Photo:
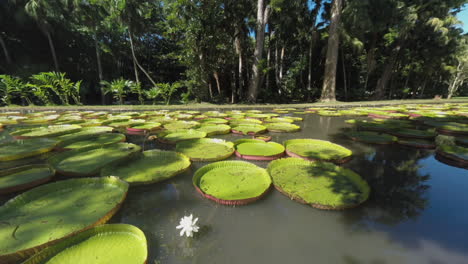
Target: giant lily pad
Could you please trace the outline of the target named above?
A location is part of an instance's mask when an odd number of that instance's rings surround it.
[[[273,161],[269,165],[267,169],[273,179],[273,183],[276,189],[290,198],[302,203],[310,205],[316,208],[330,210],[336,210],[350,208],[357,206],[367,200],[369,196],[370,189],[366,181],[357,174],[352,171],[327,162],[312,162],[298,158],[287,158]]]
[[[188,169],[191,163],[188,157],[182,154],[172,151],[164,151],[155,149],[153,150],[144,151],[140,157],[135,159],[130,163],[126,164],[114,164],[104,167],[101,171],[101,176],[107,176],[112,175],[117,176],[122,179],[133,185],[149,184],[159,182],[175,176],[183,172]]]
[[[95,227],[63,240],[54,245],[43,250],[36,254],[22,264],[61,264],[84,263],[105,264],[103,263],[124,264],[138,264],[145,263],[147,258],[147,247],[146,238],[143,232],[135,226],[124,224],[108,224]]]
[[[425,149],[435,149],[436,147],[436,145],[434,141],[424,140],[424,139],[404,138],[398,138],[397,144],[398,142],[398,144],[410,147]]]
[[[468,170],[468,148],[452,145],[442,145],[437,149],[436,153],[436,157],[438,160],[448,164],[463,168],[467,168]]]
[[[259,167],[251,163],[240,161],[221,161],[206,165],[196,171],[193,177],[193,184],[197,191],[205,197],[218,203],[229,205],[241,205],[250,203],[259,199],[266,194],[271,184],[271,179],[265,169]]]
[[[76,132],[80,130],[82,126],[74,125],[50,125],[52,126],[39,127],[28,129],[18,130],[14,132],[10,133],[14,138],[19,139],[35,138],[44,137],[53,137],[62,135]]]
[[[453,122],[449,122],[437,127],[437,131],[442,134],[451,135],[455,135],[468,136],[468,124],[458,123]]]
[[[228,142],[221,139],[217,139],[201,138],[203,139],[188,140],[177,143],[176,147],[176,151],[180,152],[184,154],[189,157],[193,161],[217,161],[225,159],[231,156],[234,152],[234,145],[232,142]]]
[[[0,171],[0,194],[10,193],[23,190],[28,189],[46,182],[52,179],[55,173],[55,172],[50,166],[46,165],[28,165]]]
[[[433,131],[427,130],[407,129],[399,129],[389,133],[391,134],[400,137],[413,138],[422,139],[426,139],[431,140],[429,139],[434,139],[437,135],[438,134]]]
[[[164,128],[168,130],[175,130],[184,129],[188,129],[196,127],[200,125],[200,123],[195,121],[173,121],[175,122],[168,123],[164,125]]]
[[[395,142],[396,142],[397,138],[393,136],[386,134],[381,134],[376,132],[364,131],[353,131],[346,134],[346,135],[353,140],[367,143],[376,144],[391,144]]]
[[[98,135],[106,133],[111,132],[115,129],[114,128],[105,126],[96,126],[94,127],[86,127],[81,130],[78,132],[64,135],[56,137],[56,139],[60,141],[60,142],[57,147],[61,148],[66,145],[68,145],[78,141],[85,140]]]
[[[58,173],[69,176],[88,176],[98,174],[101,168],[107,165],[126,160],[140,152],[141,147],[134,144],[126,143],[119,143],[105,146],[95,146],[76,149],[58,154],[49,159],[50,164],[55,168]]]
[[[21,259],[29,256],[41,249],[57,242],[62,239],[73,235],[97,225],[104,223],[118,210],[126,195],[128,188],[127,183],[115,177],[74,179],[55,182],[37,187],[19,195],[5,203],[0,209],[0,242],[0,263],[17,263]]]
[[[175,144],[178,142],[186,140],[203,138],[206,137],[207,133],[200,131],[190,129],[186,130],[187,129],[183,129],[181,130],[167,131],[161,132],[163,133],[158,134],[158,140],[161,142],[171,144]]]
[[[203,125],[199,128],[195,130],[200,131],[207,133],[207,136],[220,135],[224,134],[228,134],[231,132],[231,128],[229,125],[221,124],[206,124],[208,125]]]
[[[270,132],[295,132],[300,130],[300,126],[294,124],[288,123],[267,123],[269,124],[265,124],[265,125]]]
[[[97,146],[103,146],[118,143],[120,142],[124,142],[126,139],[125,135],[117,133],[104,133],[106,134],[101,134],[93,136],[83,140],[77,141],[67,145],[62,145],[63,150],[64,149],[74,149]]]
[[[236,141],[236,156],[240,157],[247,160],[273,160],[283,156],[285,150],[284,146],[278,143],[274,142],[266,142],[261,140],[251,139],[243,139]]]
[[[242,134],[246,135],[246,134],[250,135],[254,135],[259,134],[266,132],[267,128],[265,126],[257,124],[242,124],[232,127],[231,131],[234,133],[238,134]]]
[[[350,160],[352,156],[352,151],[342,146],[328,141],[313,139],[293,139],[283,142],[286,148],[286,152],[289,156],[302,158],[307,160],[314,161],[316,160],[327,161],[340,164],[346,162]]]
[[[0,144],[0,161],[9,161],[21,159],[35,156],[51,151],[60,141],[50,139],[46,139],[38,138],[39,139],[18,140],[2,144]]]

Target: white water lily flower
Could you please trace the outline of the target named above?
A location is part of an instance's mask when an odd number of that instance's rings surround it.
[[[184,232],[187,237],[193,237],[193,233],[194,233],[198,232],[199,228],[197,225],[198,218],[195,218],[193,221],[193,216],[192,214],[189,216],[185,216],[182,218],[181,218],[179,226],[176,227],[176,229],[181,229],[180,236],[184,236]]]

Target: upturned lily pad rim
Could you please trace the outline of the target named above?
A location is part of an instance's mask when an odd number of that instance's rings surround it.
[[[89,229],[70,237],[66,238],[55,244],[42,250],[26,260],[23,264],[44,264],[53,257],[61,252],[66,249],[85,241],[91,237],[100,235],[106,233],[112,233],[116,232],[121,233],[127,233],[130,235],[138,237],[139,241],[140,239],[146,250],[143,263],[146,263],[148,254],[146,237],[142,231],[138,227],[128,224],[105,224],[89,228]]]
[[[199,139],[196,139],[181,141],[176,144],[176,152],[182,153],[183,154],[188,157],[192,161],[218,161],[226,159],[230,157],[235,152],[234,143],[222,139],[210,138],[203,138]],[[225,146],[231,150],[233,151],[228,151],[228,153],[223,153],[213,158],[199,158],[191,157],[185,153],[180,149],[187,145],[192,144],[198,144],[196,143],[207,144],[217,144]],[[200,152],[204,152],[203,148],[202,150],[201,148]]]
[[[124,192],[119,202],[110,210],[100,218],[96,220],[96,222],[80,230],[77,230],[61,238],[50,241],[37,246],[25,249],[12,253],[4,255],[0,255],[0,263],[17,263],[21,260],[34,254],[40,250],[48,247],[66,238],[71,237],[92,227],[106,223],[120,208],[127,195],[129,184],[116,177],[110,176],[111,177],[87,178],[81,178],[64,180],[42,185],[27,191],[9,200],[0,207],[0,215],[25,203],[29,200],[30,201],[34,200],[43,195],[48,194],[53,191],[63,188],[63,186],[72,186],[82,184],[94,184],[98,183],[107,184],[111,184],[121,188]]]
[[[367,182],[360,176],[353,171],[349,169],[338,166],[332,163],[319,161],[313,162],[299,158],[292,157],[290,158],[286,158],[280,159],[273,161],[268,165],[267,170],[273,179],[273,184],[274,188],[284,195],[288,197],[293,200],[297,201],[302,204],[309,205],[315,208],[325,210],[342,210],[355,208],[359,206],[363,203],[369,199],[370,188]],[[290,163],[291,165],[302,164],[313,164],[318,165],[325,164],[331,164],[342,170],[347,173],[351,173],[358,176],[362,182],[364,189],[363,197],[359,203],[339,206],[334,206],[326,205],[315,203],[308,202],[301,198],[297,196],[291,194],[287,192],[279,186],[275,184],[273,175],[271,175],[273,169],[280,166]]]
[[[246,205],[254,202],[260,199],[266,195],[270,189],[271,185],[271,179],[266,170],[251,163],[243,161],[218,161],[220,162],[215,162],[204,166],[197,170],[194,174],[192,181],[193,185],[197,191],[204,197],[217,203],[225,205]],[[269,179],[270,183],[263,193],[257,196],[244,199],[228,200],[221,199],[205,193],[202,191],[199,185],[199,182],[203,175],[209,171],[220,167],[224,167],[228,168],[231,167],[235,168],[236,166],[243,167],[248,167],[253,169],[251,170],[257,169],[265,171],[265,176]]]
[[[353,158],[353,152],[349,149],[345,147],[330,141],[315,139],[292,139],[284,141],[283,144],[285,147],[285,152],[288,156],[292,157],[299,158],[310,161],[322,161],[331,162],[337,164],[343,164],[349,161]],[[288,150],[288,145],[299,144],[309,144],[317,143],[321,143],[329,145],[335,148],[339,148],[340,149],[347,152],[349,151],[349,155],[345,155],[344,154],[342,158],[334,159],[321,159],[303,156],[293,152],[294,151]]]
[[[48,176],[28,182],[4,188],[0,188],[0,194],[6,194],[24,190],[40,185],[49,181],[53,178],[55,174],[55,170],[51,166],[47,164],[34,164],[32,165],[26,165],[18,167],[11,168],[0,171],[0,177],[8,176],[8,175],[28,170],[32,169],[41,168],[47,169],[50,172]]]

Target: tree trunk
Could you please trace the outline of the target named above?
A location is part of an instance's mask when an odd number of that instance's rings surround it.
[[[372,98],[376,100],[380,100],[384,98],[387,86],[393,72],[393,69],[397,60],[398,55],[401,48],[401,46],[397,45],[394,50],[394,51],[391,56],[389,62],[386,64],[383,72],[377,83],[377,85],[374,96]]]
[[[100,49],[96,32],[94,35],[94,40],[96,56],[98,71],[98,76],[100,84],[104,79],[103,78],[103,72],[102,67]],[[105,103],[105,95],[102,84],[98,86],[100,86],[101,100],[101,104],[104,105]]]
[[[341,59],[342,63],[343,79],[344,89],[345,97],[345,101],[349,100],[348,99],[347,79],[346,69],[344,53],[342,46],[341,49]]]
[[[135,52],[133,40],[133,36],[130,30],[130,28],[128,28],[129,37],[131,46],[132,57],[133,57],[134,62],[138,67],[145,75],[155,88],[157,86],[156,82],[152,79],[148,72],[142,67],[137,58],[135,54]],[[139,82],[138,80],[137,82]],[[136,72],[136,69],[135,70]]]
[[[0,44],[4,53],[6,61],[6,64],[11,64],[12,62],[10,55],[5,42],[4,41],[4,40],[1,34],[0,35]]]
[[[329,31],[329,37],[328,41],[326,62],[325,69],[323,86],[321,96],[321,101],[336,101],[336,97],[335,93],[336,87],[336,75],[338,58],[339,38],[339,26],[341,14],[342,4],[342,0],[333,0],[332,12],[331,21]]]
[[[209,91],[210,99],[213,100],[213,94],[211,81],[209,81],[208,84]]]
[[[457,91],[458,87],[462,85],[463,84],[463,80],[461,80],[462,68],[462,64],[460,61],[457,67],[457,73],[454,79],[449,87],[448,92],[447,99],[451,99],[454,93]]]
[[[285,52],[285,48],[284,46],[281,48],[280,61],[279,78],[281,82],[283,80],[283,76],[284,60]]]
[[[244,86],[243,73],[243,52],[242,48],[241,39],[240,40],[241,33],[240,26],[236,29],[235,46],[236,52],[238,56],[238,82],[237,93],[238,93],[242,90]],[[233,104],[235,101],[236,92],[234,89],[233,91],[231,101]]]
[[[214,77],[216,82],[218,93],[220,96],[221,94],[221,87],[219,79],[219,75],[217,71],[216,70],[213,74]]]
[[[267,22],[270,8],[269,5],[265,5],[265,0],[257,0],[257,11],[256,34],[256,43],[254,53],[254,60],[252,68],[252,75],[248,92],[248,100],[251,102],[256,102],[259,91],[262,74],[260,67],[260,65],[263,55],[264,42],[265,34],[265,29]]]
[[[58,59],[57,58],[55,49],[53,41],[51,37],[51,35],[48,29],[46,28],[44,28],[43,31],[45,34],[48,40],[49,45],[51,52],[54,64],[54,67],[56,72],[60,72],[59,67]]]

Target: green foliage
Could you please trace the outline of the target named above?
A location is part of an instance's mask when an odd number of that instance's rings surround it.
[[[70,97],[76,104],[80,104],[80,98],[81,86],[82,80],[75,83],[66,77],[66,73],[56,72],[41,72],[41,73],[32,75],[30,78],[32,83],[27,85],[33,88],[33,93],[45,103],[47,104],[50,103],[50,99],[51,93],[55,95],[59,100],[61,104],[65,105],[69,105],[70,101]]]
[[[110,82],[106,81],[101,81],[101,85],[103,86],[104,95],[105,94],[111,93],[113,95],[114,99],[118,100],[119,104],[123,105],[124,103],[124,99],[129,92],[135,85],[133,81],[127,80],[121,77],[119,78],[114,80]]]
[[[32,104],[30,97],[31,96],[30,91],[27,85],[18,77],[7,75],[0,75],[0,99],[5,105],[10,105],[13,98],[18,95],[27,102],[28,106]]]

